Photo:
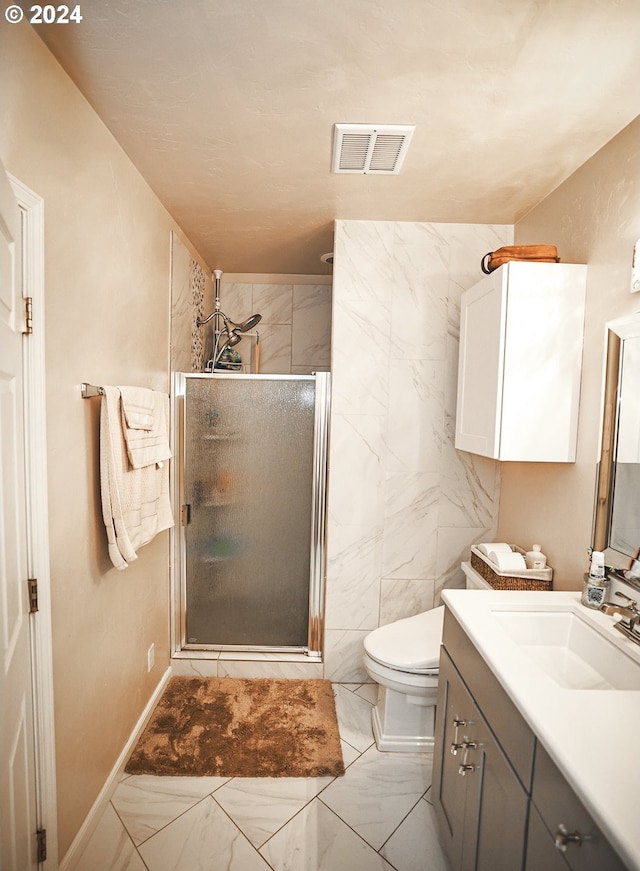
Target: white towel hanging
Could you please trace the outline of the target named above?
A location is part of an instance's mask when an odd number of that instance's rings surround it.
[[[137,558],[138,549],[148,543],[160,532],[174,525],[169,495],[169,467],[153,464],[134,469],[129,462],[123,428],[120,390],[116,387],[104,387],[101,409],[100,430],[100,470],[103,519],[105,524],[110,558],[115,567],[122,570],[127,568],[129,562]],[[168,414],[168,396],[160,394],[163,413],[161,417],[165,421]]]
[[[161,465],[172,456],[168,439],[167,411],[165,407],[166,395],[156,391],[139,388],[119,387],[121,398],[126,391],[133,400],[128,414],[123,397],[121,401],[122,428],[124,435],[128,457],[132,467],[136,469],[157,464]],[[145,422],[151,419],[151,428],[141,426],[140,422]],[[130,418],[137,424],[132,427],[129,423]]]
[[[121,386],[120,389],[123,412],[127,427],[131,429],[152,430],[156,424],[155,415],[155,398],[153,390],[146,388],[126,386]]]

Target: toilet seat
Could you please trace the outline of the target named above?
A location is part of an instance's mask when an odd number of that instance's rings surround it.
[[[386,668],[402,672],[427,675],[438,674],[440,650],[442,638],[444,614],[444,605],[434,609],[382,626],[368,634],[364,640],[364,648],[368,657]]]
[[[420,673],[401,670],[384,665],[373,659],[365,652],[363,659],[366,671],[375,682],[383,686],[408,695],[428,695],[431,691],[435,694],[438,684],[438,671]]]

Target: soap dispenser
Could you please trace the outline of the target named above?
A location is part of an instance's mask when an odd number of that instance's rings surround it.
[[[546,566],[547,559],[545,554],[541,552],[541,546],[538,544],[533,544],[531,550],[526,553],[525,558],[526,565],[528,569],[538,569],[536,570],[544,569]]]

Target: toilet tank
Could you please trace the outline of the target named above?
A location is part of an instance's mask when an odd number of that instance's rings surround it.
[[[470,562],[462,562],[461,567],[465,575],[466,585],[466,589],[482,589],[493,590],[492,586],[472,567]]]

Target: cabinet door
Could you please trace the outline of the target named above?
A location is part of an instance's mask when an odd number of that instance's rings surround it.
[[[523,866],[528,804],[528,796],[500,748],[444,648],[441,653],[436,732],[436,748],[433,793],[443,848],[454,871],[521,871]]]
[[[531,803],[528,829],[525,871],[569,871],[569,867],[563,857],[562,853],[556,848],[553,840],[546,828],[534,805]]]
[[[469,751],[462,746],[470,740],[474,727],[475,707],[471,698],[444,648],[441,648],[438,699],[436,714],[433,795],[436,814],[439,824],[442,845],[453,870],[461,867],[465,826],[465,810],[468,786],[470,781],[467,771],[464,775],[459,772]]]
[[[581,836],[581,844],[571,839],[567,841],[563,856],[568,867],[574,871],[624,871],[624,865],[614,852],[610,845],[561,773],[550,758],[542,746],[538,744],[534,771],[533,794],[533,801],[546,827],[549,841],[553,844],[556,837],[563,832]],[[538,871],[538,865],[527,865],[527,871]]]
[[[505,270],[499,270],[499,274],[488,276],[463,295],[461,302],[460,344],[455,441],[455,448],[497,459],[500,445],[500,428],[506,309],[506,289],[503,285],[502,276]]]
[[[511,262],[505,267],[508,295],[502,390],[502,408],[499,458],[503,460],[526,460],[542,462],[573,462],[575,457],[582,357],[586,267],[574,264],[558,264]]]
[[[463,868],[475,871],[496,871],[500,869],[519,871],[523,868],[529,798],[486,723],[479,716],[475,734],[478,747],[468,755],[475,769],[469,777],[474,779],[476,808],[470,807],[471,791],[467,800],[467,827],[476,829],[465,832],[464,849],[473,852],[463,857]]]

